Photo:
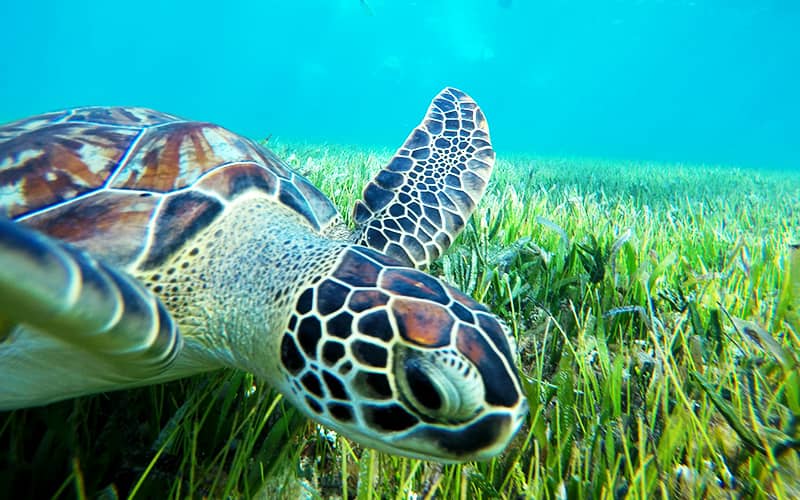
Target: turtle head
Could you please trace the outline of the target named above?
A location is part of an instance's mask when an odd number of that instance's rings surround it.
[[[518,428],[528,409],[514,365],[515,345],[506,326],[480,304],[429,275],[406,267],[374,250],[349,245],[329,274],[301,292],[280,342],[281,383],[290,399],[311,417],[366,446],[404,456],[448,462],[488,459],[504,449]]]

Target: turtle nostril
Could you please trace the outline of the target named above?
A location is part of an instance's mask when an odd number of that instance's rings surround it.
[[[441,396],[422,366],[414,359],[410,359],[406,361],[406,379],[410,389],[416,401],[430,410],[439,410],[442,405],[442,400]]]

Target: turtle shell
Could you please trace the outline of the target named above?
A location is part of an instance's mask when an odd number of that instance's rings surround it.
[[[88,107],[39,115],[0,127],[0,211],[8,217],[57,238],[68,241],[117,266],[146,269],[159,265],[189,238],[216,218],[231,200],[252,189],[259,190],[298,213],[314,229],[321,232],[335,222],[338,215],[332,203],[306,179],[291,170],[268,149],[214,124],[184,120],[175,116],[143,108],[109,107]]]

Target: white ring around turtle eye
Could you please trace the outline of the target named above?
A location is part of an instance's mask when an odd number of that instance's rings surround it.
[[[432,419],[453,423],[466,421],[473,417],[483,406],[485,392],[484,385],[476,368],[461,356],[448,350],[424,351],[416,349],[403,349],[402,355],[396,358],[395,369],[400,391],[415,410]]]

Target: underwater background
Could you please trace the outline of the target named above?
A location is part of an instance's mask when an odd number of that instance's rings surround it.
[[[521,152],[549,156],[574,156],[787,168],[800,168],[800,3],[795,0],[294,0],[161,2],[35,1],[0,4],[2,60],[0,64],[0,121],[4,122],[41,112],[82,105],[143,105],[194,119],[212,121],[258,140],[272,134],[291,140],[396,147],[420,118],[432,96],[444,86],[453,85],[471,94],[487,113],[498,154]]]

